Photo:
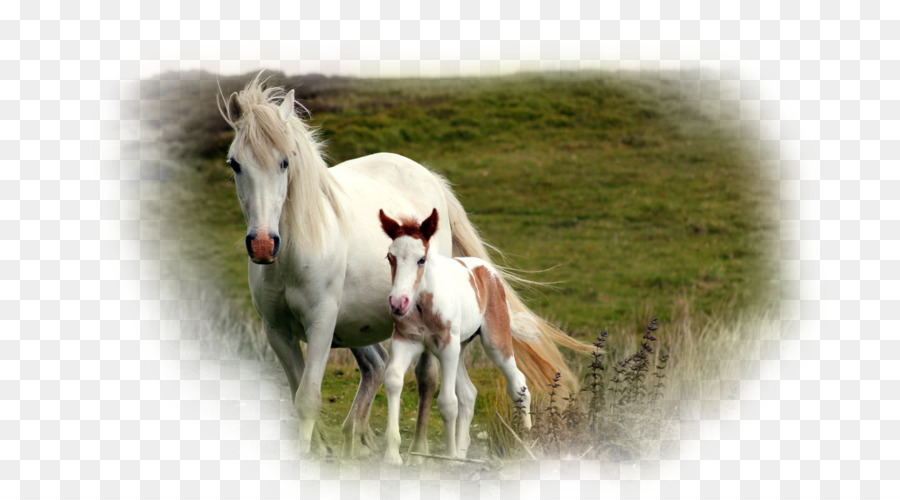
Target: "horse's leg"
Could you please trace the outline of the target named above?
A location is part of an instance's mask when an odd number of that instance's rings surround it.
[[[456,391],[459,404],[459,413],[457,419],[457,452],[459,457],[465,458],[470,442],[470,436],[469,432],[470,426],[474,413],[474,408],[477,395],[477,390],[467,374],[465,363],[465,356],[464,352],[467,344],[461,347],[457,371],[456,384]]]
[[[300,380],[294,402],[299,417],[299,451],[305,455],[310,449],[310,443],[314,428],[321,406],[321,386],[333,338],[333,334],[337,316],[337,306],[332,303],[322,303],[319,308],[310,314],[311,321],[304,325],[307,341],[307,360],[305,369]]]
[[[292,399],[295,395],[301,378],[303,374],[305,365],[303,355],[298,341],[295,340],[289,330],[276,327],[265,321],[264,326],[264,330],[269,344],[283,368],[287,377],[291,392]]]
[[[410,452],[429,453],[427,433],[431,407],[438,384],[438,360],[426,350],[421,355],[415,369],[417,388],[419,398],[415,430],[412,442],[409,449]],[[410,454],[409,462],[415,464],[424,462],[424,457]]]
[[[268,342],[285,372],[289,384],[291,397],[293,403],[296,396],[299,382],[303,375],[305,363],[299,343],[287,329],[276,327],[265,321],[264,329]],[[318,432],[313,432],[314,439],[313,444],[318,451],[324,452],[326,448]]]
[[[374,447],[374,436],[369,425],[369,418],[372,405],[375,395],[383,380],[387,357],[387,353],[379,343],[366,347],[350,349],[356,360],[360,370],[361,379],[358,389],[349,413],[342,426],[344,438],[342,457],[347,458],[356,458],[369,455]]]
[[[438,397],[437,406],[445,427],[446,447],[446,456],[457,457],[456,436],[456,424],[459,411],[458,406],[459,402],[456,393],[456,379],[460,354],[459,333],[453,333],[450,338],[450,342],[437,354],[441,364],[441,389]]]
[[[388,402],[387,426],[385,434],[386,440],[386,446],[384,458],[387,463],[401,464],[402,460],[399,451],[401,438],[399,429],[400,407],[400,395],[406,370],[416,355],[422,352],[424,347],[421,343],[409,341],[395,334],[392,339],[390,360],[386,370],[384,383]]]

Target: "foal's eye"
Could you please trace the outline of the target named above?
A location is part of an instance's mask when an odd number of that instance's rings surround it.
[[[286,159],[282,161],[280,165],[281,170],[286,170],[288,166],[288,162]]]
[[[233,158],[229,158],[228,162],[227,162],[231,167],[233,171],[237,174],[241,172],[241,165],[232,157]]]
[[[426,260],[425,256],[418,261],[418,265],[421,266],[423,266],[425,264]]]

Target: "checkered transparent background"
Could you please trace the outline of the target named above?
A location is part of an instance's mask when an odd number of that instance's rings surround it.
[[[279,3],[101,2],[10,1],[0,13],[0,498],[262,497],[341,498],[450,497],[593,498],[887,498],[900,496],[900,334],[900,84],[900,6],[890,2],[631,2],[365,2]],[[688,80],[698,68],[722,85],[709,104],[735,109],[750,144],[757,144],[779,197],[784,317],[746,364],[738,395],[705,402],[710,411],[682,422],[680,438],[655,461],[620,463],[549,461],[525,465],[503,477],[463,478],[428,470],[402,477],[373,463],[335,465],[300,462],[291,446],[293,426],[280,374],[198,340],[185,340],[184,329],[203,328],[166,270],[173,264],[165,228],[150,207],[162,196],[158,176],[161,153],[141,120],[153,120],[154,105],[137,99],[137,81],[167,71],[199,68],[233,74],[263,67],[285,71],[368,76],[470,75],[597,68],[683,71]]]

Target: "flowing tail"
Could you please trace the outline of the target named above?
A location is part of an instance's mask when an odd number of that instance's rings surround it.
[[[579,352],[590,353],[594,351],[594,347],[574,339],[558,328],[545,321],[527,307],[509,283],[536,284],[512,274],[509,270],[493,265],[500,273],[509,306],[516,364],[530,382],[532,391],[547,392],[556,373],[560,373],[563,388],[570,391],[577,389],[577,380],[560,353],[557,344],[561,345]],[[493,262],[486,249],[489,245],[483,241],[444,177],[437,175],[444,187],[452,236],[452,256],[467,256],[480,258],[488,262]]]

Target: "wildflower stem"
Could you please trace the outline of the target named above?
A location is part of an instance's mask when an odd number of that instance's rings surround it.
[[[525,443],[505,421],[499,413],[495,411],[496,414],[502,424],[507,428],[514,438],[523,448],[532,460],[537,460],[535,456],[530,449]]]

